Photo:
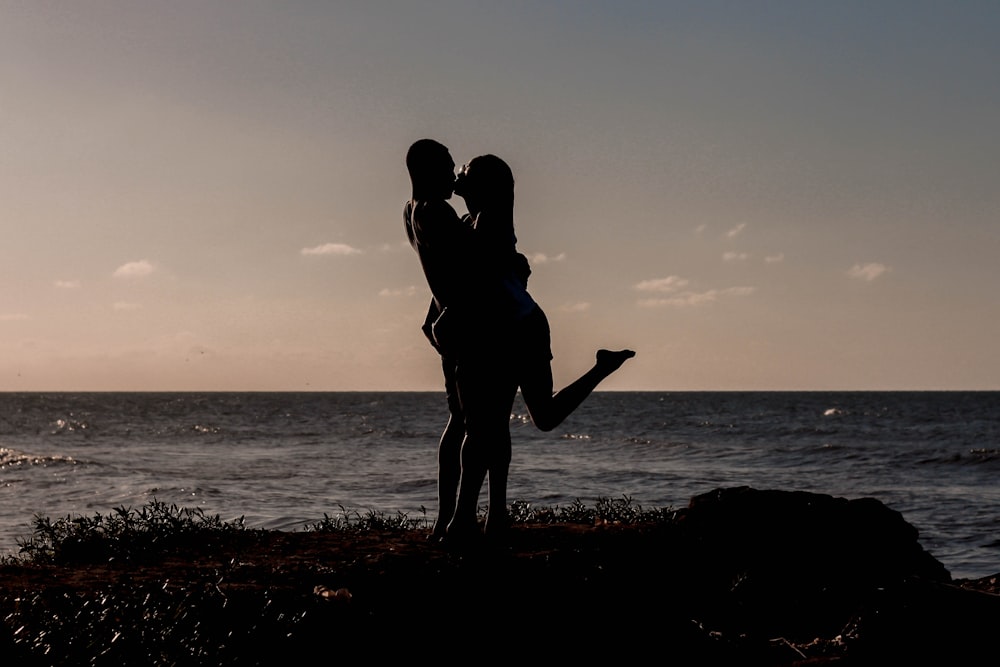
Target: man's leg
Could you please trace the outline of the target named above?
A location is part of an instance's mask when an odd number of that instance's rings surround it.
[[[439,442],[438,453],[438,490],[439,510],[431,537],[440,538],[444,536],[448,525],[455,513],[456,503],[461,475],[461,453],[464,436],[464,425],[461,415],[452,414]]]
[[[442,365],[445,381],[445,387],[449,410],[449,420],[439,442],[438,453],[438,492],[439,510],[431,537],[436,539],[444,537],[448,525],[454,515],[461,473],[461,452],[465,431],[464,420],[458,395],[455,377],[456,373],[456,366],[454,358],[442,355]]]
[[[494,463],[504,461],[504,465],[497,468],[495,477],[491,477],[491,496],[505,497],[507,467],[509,463],[510,440],[509,427],[510,409],[516,387],[508,365],[498,361],[499,355],[483,353],[468,359],[462,359],[457,366],[457,385],[465,427],[465,436],[461,450],[461,477],[455,514],[447,530],[447,537],[459,539],[478,533],[477,519],[479,496],[487,474]]]
[[[478,532],[477,514],[479,494],[487,473],[487,463],[484,448],[485,444],[483,434],[467,422],[465,438],[461,450],[461,473],[459,489],[454,515],[447,527],[446,538],[459,540],[467,538]]]

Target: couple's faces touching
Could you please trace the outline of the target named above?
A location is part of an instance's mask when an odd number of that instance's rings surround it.
[[[443,188],[447,182],[447,194],[446,198],[450,198],[454,194],[462,197],[466,197],[468,193],[468,176],[469,164],[465,164],[455,173],[456,164],[449,153],[442,156],[442,161],[440,167],[440,175]]]
[[[461,197],[466,197],[468,193],[468,173],[469,165],[465,164],[461,168],[458,173],[454,183],[454,194],[455,194]]]
[[[477,199],[484,193],[480,192],[486,184],[483,179],[488,179],[493,172],[486,163],[491,156],[477,158],[461,167],[456,175],[455,171],[456,165],[449,151],[443,150],[434,161],[432,178],[442,195],[448,200],[453,194],[464,198],[468,206],[470,197]],[[476,176],[470,177],[470,169],[474,164]],[[505,166],[497,157],[492,159]],[[481,166],[480,161],[485,161]],[[508,179],[510,178],[508,169]]]
[[[450,199],[454,193],[464,197],[468,206],[470,197],[477,199],[494,196],[499,202],[511,197],[503,197],[505,188],[513,189],[513,176],[505,162],[493,155],[482,155],[465,164],[456,177],[454,160],[446,146],[430,139],[423,139],[413,143],[407,153],[406,162],[414,189],[414,196],[418,198],[439,198]]]

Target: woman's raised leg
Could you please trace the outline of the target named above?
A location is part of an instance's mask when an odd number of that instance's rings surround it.
[[[555,428],[587,398],[601,382],[621,367],[626,360],[635,356],[632,350],[611,351],[602,349],[597,352],[594,366],[573,382],[557,392],[553,393],[553,382],[550,362],[542,362],[526,365],[520,386],[523,399],[533,422],[540,430],[549,431]]]

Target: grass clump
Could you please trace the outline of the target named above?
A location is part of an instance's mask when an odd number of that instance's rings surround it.
[[[22,594],[17,598],[4,597],[0,602],[0,641],[5,665],[88,665],[92,667],[118,667],[125,665],[175,666],[186,665],[206,666],[280,664],[268,652],[290,653],[310,606],[261,593],[228,595],[211,585],[195,582],[184,586],[110,584],[103,590],[79,593],[55,589]]]
[[[513,523],[538,524],[571,523],[596,524],[619,524],[630,525],[640,523],[649,523],[670,522],[677,513],[671,508],[661,508],[643,509],[641,505],[633,504],[632,497],[624,496],[620,498],[599,497],[594,507],[589,507],[578,499],[566,507],[556,506],[535,508],[525,501],[516,501],[510,505],[510,515]]]
[[[405,531],[426,528],[429,520],[426,515],[426,508],[420,507],[422,518],[412,518],[404,512],[398,512],[393,515],[388,515],[383,512],[370,509],[364,514],[354,510],[349,510],[340,504],[341,513],[335,517],[325,513],[323,519],[314,523],[306,524],[305,529],[312,532],[337,531],[371,532],[386,531]]]
[[[568,506],[535,507],[523,500],[514,501],[508,506],[510,520],[515,524],[542,524],[571,523],[596,525],[603,524],[616,524],[631,525],[641,523],[655,523],[672,521],[677,513],[671,508],[661,508],[645,509],[632,501],[630,496],[618,498],[599,497],[593,507],[588,506],[578,499]],[[341,505],[341,513],[333,517],[326,513],[321,521],[305,525],[306,531],[352,531],[356,532],[401,531],[428,529],[431,523],[424,506],[420,508],[421,517],[413,518],[402,512],[391,515],[371,509],[364,513],[347,509]],[[479,519],[485,519],[486,507],[479,507]]]
[[[242,517],[233,521],[224,521],[217,515],[207,515],[199,508],[180,508],[176,505],[154,500],[137,509],[120,506],[104,516],[99,513],[92,516],[69,516],[55,520],[39,515],[33,518],[33,535],[18,540],[20,559],[33,563],[62,564],[119,560],[131,560],[163,553],[169,549],[195,545],[203,547],[220,539],[252,534],[246,527]]]

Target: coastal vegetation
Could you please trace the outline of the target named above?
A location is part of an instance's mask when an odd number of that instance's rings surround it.
[[[139,508],[120,507],[103,516],[35,517],[33,534],[19,541],[20,553],[0,561],[0,653],[8,665],[265,665],[413,656],[445,637],[474,637],[489,643],[491,655],[515,659],[530,647],[532,655],[555,658],[640,658],[655,650],[665,659],[686,657],[704,664],[794,665],[934,656],[968,656],[980,648],[975,639],[1000,620],[995,581],[957,582],[916,543],[916,533],[897,515],[879,504],[788,492],[756,492],[744,487],[696,497],[688,508],[642,508],[626,497],[601,499],[593,506],[538,507],[518,501],[510,505],[511,525],[507,541],[453,550],[427,540],[431,527],[428,517],[342,509],[298,531],[271,531],[248,527],[242,518],[228,521],[202,511],[154,501]]]

